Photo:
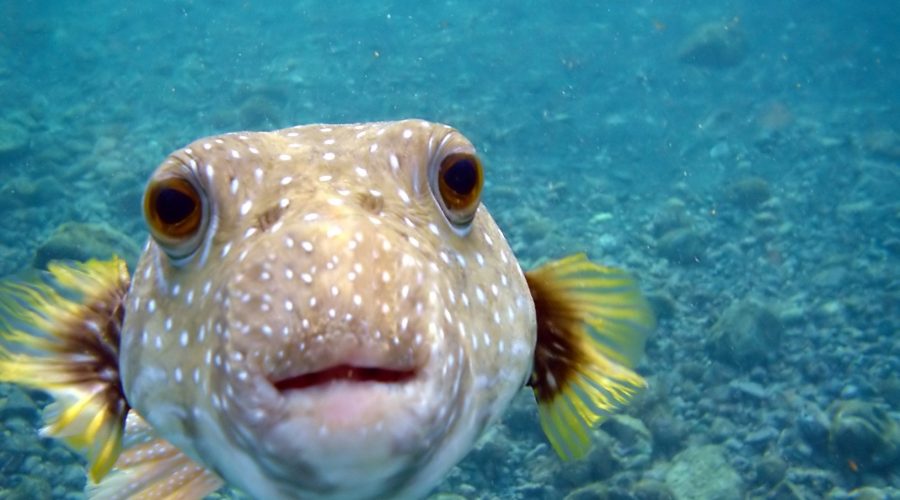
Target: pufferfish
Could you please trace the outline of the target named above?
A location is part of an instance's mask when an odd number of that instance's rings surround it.
[[[362,124],[301,126],[270,132],[232,133],[201,139],[171,154],[150,177],[142,203],[150,237],[132,277],[121,260],[51,264],[42,280],[2,285],[3,344],[0,348],[0,379],[47,391],[56,399],[46,412],[44,434],[59,438],[87,455],[90,495],[100,498],[201,498],[227,484],[260,499],[315,498],[416,498],[426,495],[466,453],[524,385],[533,389],[541,425],[552,447],[564,459],[580,458],[589,450],[591,429],[613,411],[628,403],[647,383],[634,369],[654,320],[635,280],[623,271],[594,264],[580,253],[524,273],[481,199],[484,177],[482,162],[471,143],[452,127],[418,120]]]

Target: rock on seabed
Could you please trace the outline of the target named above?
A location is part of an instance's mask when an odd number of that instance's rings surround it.
[[[704,445],[689,448],[681,452],[673,458],[672,465],[665,477],[665,482],[677,500],[741,500],[743,488],[740,477],[727,461],[722,447],[718,445]]]

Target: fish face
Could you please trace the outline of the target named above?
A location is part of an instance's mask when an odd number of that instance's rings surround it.
[[[499,415],[528,376],[535,342],[534,308],[525,279],[503,236],[480,201],[482,167],[471,143],[451,127],[417,120],[387,123],[303,126],[274,132],[233,134],[204,139],[172,154],[151,178],[145,197],[145,212],[152,236],[136,270],[126,309],[120,366],[126,397],[160,435],[234,484],[257,497],[368,497],[421,494],[466,453],[482,430]]]

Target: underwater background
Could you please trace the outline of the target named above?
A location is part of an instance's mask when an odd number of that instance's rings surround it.
[[[323,122],[354,122],[419,117],[454,125],[476,144],[487,166],[485,200],[525,267],[581,250],[607,264],[625,267],[638,276],[660,319],[639,369],[651,383],[637,403],[600,426],[595,449],[583,462],[561,463],[541,434],[531,394],[524,390],[503,419],[433,493],[435,498],[526,499],[900,498],[900,3],[890,0],[860,2],[767,0],[583,2],[477,1],[280,2],[216,1],[157,2],[0,0],[0,277],[21,276],[53,259],[121,255],[134,263],[146,236],[140,203],[145,181],[167,153],[203,135]],[[84,498],[84,461],[61,444],[37,436],[45,395],[0,384],[0,498]]]

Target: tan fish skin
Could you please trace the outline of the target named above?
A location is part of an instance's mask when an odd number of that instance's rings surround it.
[[[200,192],[201,205],[209,215],[195,237],[168,245],[164,234],[151,240],[134,274],[123,325],[120,363],[125,396],[159,435],[256,498],[344,498],[413,497],[425,494],[468,450],[484,428],[497,417],[530,376],[536,332],[535,311],[524,276],[498,227],[484,208],[479,206],[470,227],[451,224],[435,183],[441,160],[454,153],[475,154],[472,144],[452,127],[416,120],[386,123],[302,126],[274,132],[231,134],[200,140],[170,156],[155,173],[150,184],[174,177],[186,179]],[[331,368],[376,368],[396,381],[341,380],[300,390],[276,382]]]

